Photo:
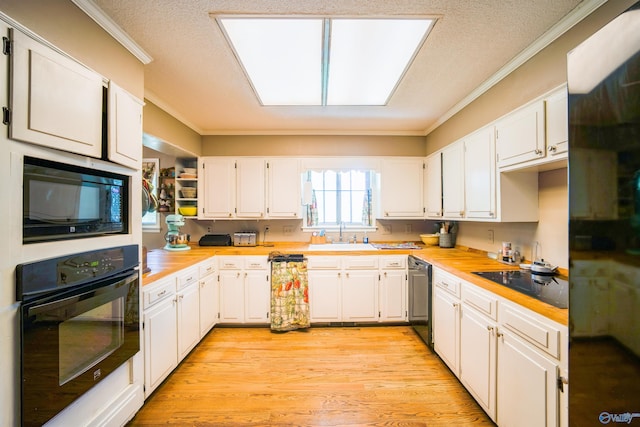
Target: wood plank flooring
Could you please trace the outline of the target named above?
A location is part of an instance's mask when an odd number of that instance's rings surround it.
[[[268,328],[215,328],[152,395],[128,426],[180,425],[185,426],[493,426],[492,422],[439,359],[424,344],[413,330],[406,326],[312,328],[308,330],[274,333]]]

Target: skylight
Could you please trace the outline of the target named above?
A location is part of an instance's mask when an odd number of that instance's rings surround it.
[[[220,17],[218,21],[244,70],[261,104],[267,106],[290,105],[385,105],[425,39],[435,20],[425,18],[381,19],[377,18],[355,19],[232,17]]]

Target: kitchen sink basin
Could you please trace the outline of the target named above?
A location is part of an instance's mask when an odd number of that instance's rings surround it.
[[[311,251],[375,251],[378,249],[370,244],[360,243],[331,243],[327,244],[310,244],[307,248]]]

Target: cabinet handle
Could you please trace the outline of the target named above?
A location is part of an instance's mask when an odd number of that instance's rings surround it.
[[[166,289],[164,290],[163,291],[158,293],[157,296],[158,297],[160,297],[166,294],[167,290]]]
[[[449,284],[443,281],[443,282],[440,283],[444,286],[444,287],[449,288]]]
[[[461,216],[459,217],[463,217],[464,215],[464,211],[460,211],[459,215]]]
[[[348,271],[346,274],[347,279],[348,278],[350,277]]]
[[[494,327],[488,325],[487,328],[488,331],[491,332],[492,336],[493,335],[494,329]]]
[[[338,273],[338,277],[340,278],[341,277],[341,273],[339,271]]]
[[[387,277],[387,273],[385,270],[384,275],[385,279]]]
[[[556,152],[557,148],[556,146],[550,146],[548,149],[549,152]]]
[[[537,155],[541,155],[543,153],[542,150],[538,149],[536,149],[534,153]]]
[[[385,211],[384,216],[388,217],[389,215],[387,211],[386,213]]]
[[[240,276],[240,272],[237,272],[237,278],[241,277]]]

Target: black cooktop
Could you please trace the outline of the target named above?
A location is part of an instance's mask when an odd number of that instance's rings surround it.
[[[516,270],[512,271],[478,272],[473,273],[499,284],[505,286],[522,293],[559,308],[568,308],[568,293],[569,285],[568,281],[558,276],[537,275],[528,270]]]

